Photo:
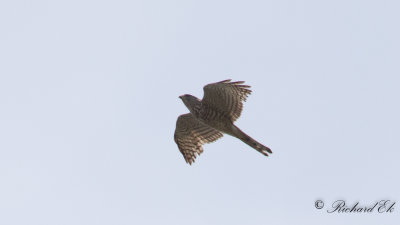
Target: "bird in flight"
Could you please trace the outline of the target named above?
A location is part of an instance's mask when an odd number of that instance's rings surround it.
[[[203,151],[203,144],[213,142],[222,137],[223,133],[228,134],[239,139],[248,145],[266,156],[270,153],[272,153],[271,149],[258,142],[239,129],[234,123],[240,116],[243,108],[243,103],[251,92],[249,85],[243,85],[244,81],[237,81],[232,83],[230,79],[206,85],[203,89],[204,93],[203,99],[199,99],[194,96],[187,94],[179,96],[187,108],[189,109],[190,113],[180,115],[177,120],[176,127],[174,135],[174,139],[177,144],[179,149],[187,163],[191,164],[196,160],[196,155],[200,155]]]

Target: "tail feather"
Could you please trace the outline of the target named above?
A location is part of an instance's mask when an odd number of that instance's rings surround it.
[[[268,156],[268,153],[272,154],[272,153],[271,149],[265,146],[249,136],[237,127],[234,125],[233,124],[234,130],[234,136],[238,138],[248,145],[261,153],[266,156]]]

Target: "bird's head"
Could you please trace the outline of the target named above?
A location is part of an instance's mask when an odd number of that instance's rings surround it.
[[[187,94],[183,95],[179,96],[179,97],[183,102],[188,109],[192,112],[192,108],[193,109],[195,105],[200,103],[200,100],[194,96]]]

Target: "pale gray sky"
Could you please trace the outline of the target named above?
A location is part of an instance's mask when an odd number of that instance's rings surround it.
[[[368,206],[381,199],[400,201],[399,160],[400,156],[400,101],[400,56],[400,1],[293,1],[36,1],[2,0],[0,6],[0,225],[179,224],[394,224],[400,220],[400,202],[396,204],[394,213],[333,214],[314,208],[316,199],[324,200],[328,206],[337,199]],[[215,143],[203,146],[205,150],[193,166],[187,165],[173,140],[176,118],[187,111],[178,95],[189,93],[201,98],[203,85],[228,78],[247,81],[253,90],[237,123],[239,127],[275,152],[270,158],[266,158],[235,138],[227,136]]]

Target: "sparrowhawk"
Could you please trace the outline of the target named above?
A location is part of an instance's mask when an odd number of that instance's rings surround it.
[[[252,138],[239,129],[234,123],[240,116],[243,108],[243,103],[251,92],[249,85],[243,85],[244,81],[233,82],[229,79],[204,86],[204,95],[202,100],[187,94],[179,96],[190,112],[190,113],[180,115],[177,120],[174,139],[177,144],[187,163],[192,164],[196,158],[196,154],[200,155],[203,151],[202,145],[206,143],[211,143],[222,137],[223,133],[228,134],[237,138],[266,156],[272,152],[269,148],[263,145]]]

